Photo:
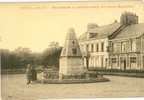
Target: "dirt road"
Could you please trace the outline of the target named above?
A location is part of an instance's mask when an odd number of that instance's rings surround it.
[[[133,97],[144,96],[144,78],[132,78],[128,77],[112,76],[104,76],[111,80],[110,82],[98,83],[79,84],[36,84],[26,85],[26,81],[25,76],[24,74],[19,74],[15,75],[2,75],[2,94],[3,100],[37,100],[49,98],[62,98],[66,97],[71,98],[73,97],[82,98],[88,97],[86,98],[103,97]]]

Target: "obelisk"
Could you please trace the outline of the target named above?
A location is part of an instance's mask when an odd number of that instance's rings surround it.
[[[78,41],[76,37],[75,32],[73,28],[70,28],[68,31],[65,42],[64,46],[61,53],[60,60],[59,76],[59,77],[66,76],[72,76],[83,75],[85,73],[85,69],[83,65],[82,55]]]

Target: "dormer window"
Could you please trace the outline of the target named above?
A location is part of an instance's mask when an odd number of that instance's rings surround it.
[[[97,36],[97,33],[89,33],[89,38],[93,38]]]
[[[88,31],[90,29],[96,29],[94,28],[98,27],[98,25],[94,23],[89,23],[87,26]]]

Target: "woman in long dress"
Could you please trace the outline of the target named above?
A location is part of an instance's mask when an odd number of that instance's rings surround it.
[[[26,72],[27,84],[30,84],[32,80],[32,70],[31,72],[32,68],[30,64],[28,64],[27,67]]]

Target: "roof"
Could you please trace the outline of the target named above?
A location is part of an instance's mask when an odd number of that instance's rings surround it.
[[[84,33],[83,34],[79,36],[79,40],[86,40],[87,38],[87,33],[86,32]]]
[[[61,57],[81,57],[82,55],[82,53],[81,53],[79,44],[75,34],[75,32],[73,28],[70,28],[68,31],[65,42],[64,46],[61,53]]]
[[[114,35],[114,32],[120,28],[121,27],[120,23],[116,23],[118,22],[111,24],[99,27],[97,27],[93,29],[87,30],[87,32],[81,35],[79,38],[80,41],[87,40],[87,34],[90,33],[99,33],[92,38],[92,39],[96,39],[105,38],[109,36]],[[132,24],[127,26],[121,29],[123,30],[119,31],[118,32],[114,37],[114,38],[111,39],[115,39],[128,38],[132,38],[142,36],[140,35],[144,34],[144,23],[141,23],[137,24]],[[89,38],[88,40],[90,40]]]
[[[128,38],[132,38],[142,36],[140,35],[144,34],[144,23],[139,23],[141,24],[133,24],[129,25],[116,35],[114,39]]]
[[[86,33],[82,34],[79,38],[79,40],[87,40],[87,33],[96,33],[97,35],[96,34],[94,38],[93,36],[93,39],[104,38],[108,37],[110,35],[121,26],[120,23],[116,22],[113,23],[108,25],[107,25],[96,27],[92,29],[88,29]]]

